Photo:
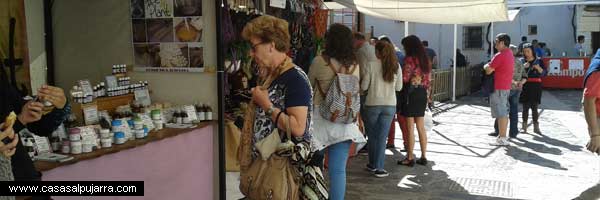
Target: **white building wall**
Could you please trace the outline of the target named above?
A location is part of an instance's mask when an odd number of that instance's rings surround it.
[[[494,23],[494,35],[501,32],[508,33],[511,37],[512,43],[516,45],[520,43],[521,36],[527,36],[529,42],[536,38],[541,42],[545,42],[555,56],[560,56],[563,51],[574,54],[574,30],[571,22],[574,6],[544,6],[542,7],[531,7],[523,8],[515,20],[510,22],[500,22]],[[440,64],[442,68],[448,67],[453,56],[453,25],[423,24],[409,23],[409,33],[417,35],[423,40],[429,40],[429,47],[435,50],[438,54]],[[404,24],[391,20],[383,19],[367,16],[365,18],[365,29],[370,31],[370,26],[374,26],[374,33],[376,36],[384,34],[389,36],[395,44],[401,48],[400,42],[404,35]],[[484,48],[477,50],[464,50],[462,51],[468,59],[471,64],[481,63],[488,60],[487,53],[489,46],[484,38]],[[463,50],[463,26],[483,26],[483,38],[486,37],[488,23],[484,24],[478,24],[458,25],[458,48]],[[538,31],[538,35],[528,35],[528,25],[537,25]]]
[[[596,50],[592,50],[591,40],[592,36],[592,32],[600,32],[600,12],[588,12],[584,10],[584,6],[577,6],[577,35],[584,35],[585,37],[584,47],[585,51],[589,54],[593,54]]]

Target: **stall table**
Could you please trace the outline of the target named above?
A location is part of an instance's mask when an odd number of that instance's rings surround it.
[[[576,89],[579,89],[583,88],[583,83],[584,75],[590,63],[590,57],[550,57],[548,58],[544,58],[542,59],[548,71],[548,75],[542,78],[542,86],[545,88]]]
[[[160,131],[151,132],[147,138],[130,141],[121,145],[115,145],[111,148],[100,149],[93,152],[76,155],[71,155],[76,159],[63,163],[36,161],[34,166],[43,173],[42,181],[144,181],[144,197],[86,197],[85,199],[206,199],[213,199],[213,129],[215,122],[201,122],[197,128],[187,129],[172,129],[166,128]],[[81,197],[53,197],[53,199],[81,199]]]

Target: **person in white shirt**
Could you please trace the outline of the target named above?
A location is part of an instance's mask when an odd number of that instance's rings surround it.
[[[394,48],[390,43],[384,42],[378,42],[375,47],[378,60],[370,63],[367,74],[361,84],[361,90],[368,90],[367,96],[365,102],[365,119],[366,131],[369,139],[367,143],[369,154],[369,161],[367,165],[367,170],[373,172],[376,177],[385,177],[390,175],[384,168],[385,152],[387,137],[393,117],[396,112],[396,91],[401,91],[403,82],[401,69],[396,57]]]

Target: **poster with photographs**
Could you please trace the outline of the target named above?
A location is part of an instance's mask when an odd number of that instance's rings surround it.
[[[173,72],[203,72],[204,68],[203,33],[204,23],[202,15],[202,0],[130,0],[130,5],[133,49],[134,55],[134,65],[136,71]]]

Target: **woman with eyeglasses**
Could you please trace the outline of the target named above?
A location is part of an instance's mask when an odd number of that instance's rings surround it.
[[[296,168],[303,181],[299,182],[301,190],[290,189],[286,194],[274,193],[275,198],[286,197],[290,199],[299,199],[305,192],[308,187],[312,191],[315,179],[307,180],[307,170],[317,173],[318,178],[322,179],[320,169],[305,159],[304,155],[309,156],[311,149],[309,144],[312,139],[312,120],[313,100],[312,91],[307,74],[297,65],[293,61],[287,54],[290,49],[290,37],[288,24],[285,20],[270,16],[260,16],[247,23],[242,32],[242,37],[251,44],[251,55],[258,66],[260,79],[265,81],[251,90],[253,104],[248,115],[253,116],[245,119],[241,144],[240,158],[241,176],[253,163],[261,158],[261,154],[255,147],[257,143],[273,133],[277,129],[282,140],[289,139],[294,143],[295,151],[299,151],[302,156],[284,156],[280,158],[287,159]],[[327,191],[315,194],[321,199],[327,199]],[[286,132],[289,126],[291,130],[291,138],[287,138]],[[252,176],[248,179],[240,181],[252,181]],[[243,134],[249,130],[250,136]],[[289,197],[296,194],[300,196]]]
[[[542,90],[542,80],[541,78],[545,75],[546,71],[545,67],[542,61],[536,54],[534,47],[531,43],[527,43],[523,45],[523,54],[524,56],[521,60],[524,65],[527,76],[527,82],[523,85],[523,89],[519,101],[523,104],[522,123],[522,128],[523,132],[527,133],[529,110],[532,109],[532,117],[534,128],[535,133],[541,134],[541,131],[539,127],[539,120],[538,106],[541,102]]]

